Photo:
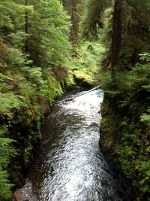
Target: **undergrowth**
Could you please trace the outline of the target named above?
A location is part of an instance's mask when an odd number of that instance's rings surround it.
[[[133,197],[138,201],[145,200],[149,201],[150,199],[149,195],[150,191],[150,168],[149,170],[150,164],[149,158],[150,150],[150,105],[149,107],[150,99],[150,61],[149,63],[150,54],[144,52],[141,56],[141,63],[136,65],[136,67],[129,71],[124,71],[124,73],[116,72],[115,79],[115,85],[113,79],[113,85],[112,82],[111,72],[109,71],[101,78],[105,92],[105,102],[103,106],[103,112],[105,115],[102,121],[101,132],[102,140],[101,145],[104,151],[112,152],[112,156],[115,164],[117,161],[116,169],[121,170],[121,171],[125,178],[131,182],[131,186],[135,193]],[[126,185],[128,189],[130,187]]]

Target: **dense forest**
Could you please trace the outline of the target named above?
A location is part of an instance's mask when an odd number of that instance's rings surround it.
[[[149,158],[150,146],[150,69],[150,0],[144,0],[62,0],[1,0],[0,3],[0,201],[6,201],[11,200],[14,189],[23,185],[25,173],[29,166],[39,145],[42,136],[41,127],[47,113],[51,111],[56,100],[64,94],[74,90],[89,89],[99,84],[104,92],[104,101],[102,107],[102,120],[100,130],[101,139],[100,146],[108,162],[114,173],[131,198],[131,200],[140,201],[149,201],[150,185],[150,162]]]

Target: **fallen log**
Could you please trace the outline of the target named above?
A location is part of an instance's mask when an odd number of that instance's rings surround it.
[[[64,99],[63,101],[65,102],[70,101],[75,98],[79,97],[85,94],[100,88],[102,86],[100,85],[98,86],[97,86],[91,89],[92,90],[85,91],[75,96],[68,98]]]

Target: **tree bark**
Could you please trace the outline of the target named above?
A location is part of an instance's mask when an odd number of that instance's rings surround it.
[[[111,57],[111,62],[112,72],[114,73],[116,70],[118,64],[120,51],[121,49],[122,33],[122,8],[124,0],[115,0],[114,9],[113,19],[112,36],[112,40]]]
[[[25,17],[25,33],[28,34],[28,14],[26,10]],[[29,36],[26,36],[25,47],[25,51],[27,54],[28,50],[28,41],[27,37]],[[25,4],[27,7],[28,4],[28,0],[25,0]]]
[[[70,34],[70,38],[73,43],[73,44],[77,44],[78,39],[79,27],[79,18],[78,11],[77,7],[79,2],[81,1],[79,0],[62,0],[63,5],[67,8],[71,17],[71,20],[72,24]]]

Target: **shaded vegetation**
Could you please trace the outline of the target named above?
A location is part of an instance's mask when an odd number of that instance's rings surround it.
[[[105,96],[102,110],[101,137],[100,145],[109,163],[115,171],[130,195],[132,200],[141,201],[145,201],[150,199],[149,195],[150,191],[150,178],[149,149],[150,145],[149,141],[150,135],[150,121],[149,108],[150,96],[149,83],[150,61],[149,57],[150,53],[150,24],[149,20],[150,14],[150,2],[147,0],[142,1],[136,0],[129,1],[125,0],[104,1],[100,0],[94,1],[90,0],[82,3],[85,7],[84,14],[81,19],[81,35],[87,39],[95,38],[105,49],[103,53],[99,52],[100,58],[100,81],[105,92]]]
[[[127,178],[129,181],[121,180],[130,192],[132,187],[135,193],[132,199],[139,200],[148,200],[149,190],[149,182],[150,176],[149,165],[149,150],[150,146],[149,139],[150,134],[149,131],[150,122],[149,115],[149,80],[150,64],[148,63],[146,64],[138,64],[131,72],[126,72],[122,75],[121,73],[116,74],[117,86],[117,90],[112,89],[110,86],[114,86],[113,85],[110,80],[111,75],[107,75],[107,80],[103,81],[103,86],[105,89],[105,101],[103,105],[103,115],[104,117],[102,121],[101,132],[101,146],[106,156],[110,162],[115,171],[121,170],[121,173],[124,175],[123,178]],[[131,183],[131,186],[128,184]],[[112,158],[114,159],[112,162]]]
[[[150,133],[150,24],[149,20],[150,16],[150,4],[149,0],[106,0],[75,0],[63,1],[55,0],[24,0],[4,0],[0,2],[0,200],[10,200],[11,196],[11,191],[14,187],[14,184],[18,186],[22,185],[24,170],[28,167],[41,138],[41,127],[42,121],[46,113],[49,112],[55,100],[63,94],[65,90],[79,89],[77,84],[84,88],[89,88],[100,83],[105,93],[105,97],[102,109],[101,141],[100,145],[106,157],[131,196],[131,200],[142,201],[146,201],[150,200],[149,194],[150,192],[150,165],[149,161],[150,143],[149,144]]]
[[[20,187],[24,182],[24,174],[30,163],[39,144],[42,137],[41,131],[41,127],[44,117],[51,109],[55,100],[63,95],[64,91],[75,89],[79,90],[78,84],[84,88],[90,88],[97,83],[95,76],[97,70],[98,58],[98,49],[102,49],[97,43],[87,42],[78,47],[79,22],[78,5],[79,1],[63,1],[65,9],[59,0],[38,0],[40,1],[32,0],[19,1],[17,0],[5,0],[0,3],[0,201],[11,200],[12,195],[11,191],[16,187]]]
[[[23,1],[12,0],[12,1],[5,0],[0,3],[0,47],[0,200],[9,200],[11,196],[11,192],[12,184],[22,185],[23,179],[23,175],[22,174],[29,164],[33,156],[34,151],[41,138],[41,124],[45,114],[49,111],[55,99],[63,94],[61,84],[67,75],[67,63],[69,60],[71,46],[69,40],[69,29],[70,25],[69,18],[63,8],[59,1],[55,0],[51,1],[26,1],[26,6]]]
[[[104,42],[106,49],[106,54],[101,63],[102,67],[101,68],[100,80],[103,86],[105,97],[102,109],[102,114],[103,118],[101,126],[101,140],[100,145],[106,157],[130,195],[132,200],[149,200],[150,187],[149,150],[150,145],[149,140],[150,135],[149,130],[150,130],[149,101],[150,94],[149,87],[149,80],[150,64],[149,60],[150,42],[149,44],[150,34],[149,29],[150,25],[148,20],[149,16],[149,10],[150,6],[148,0],[141,3],[137,1],[118,1],[116,0],[113,7],[109,6],[104,12],[103,16],[104,28],[102,41]]]
[[[98,78],[97,73],[99,69],[99,59],[100,61],[99,55],[100,53],[103,54],[105,50],[102,46],[102,45],[97,42],[98,41],[92,40],[94,41],[84,41],[79,48],[76,48],[73,54],[71,63],[69,64],[71,65],[70,68],[73,72],[73,73],[75,80],[82,81],[80,82],[85,82],[85,86],[86,84],[88,85],[89,83],[89,88],[91,85],[91,87],[98,84]]]

